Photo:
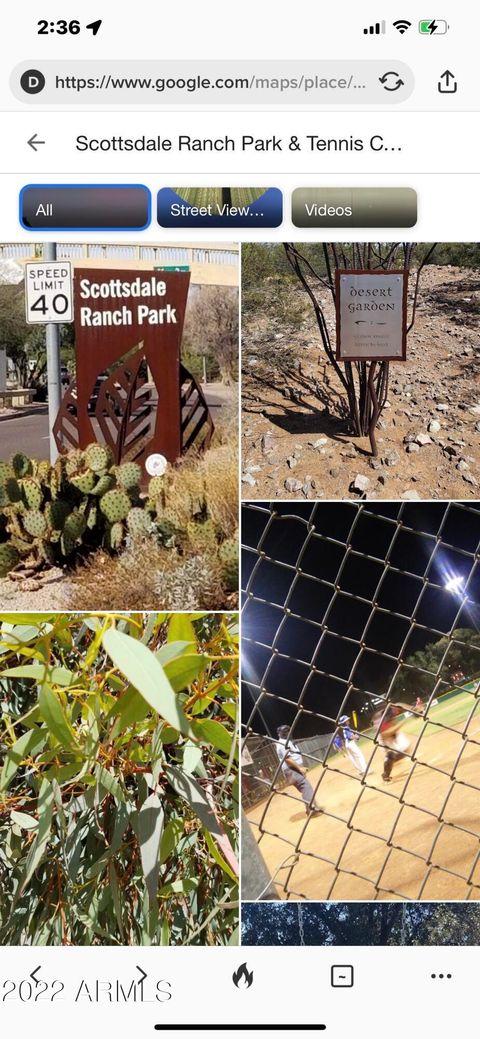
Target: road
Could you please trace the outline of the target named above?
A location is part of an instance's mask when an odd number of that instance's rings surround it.
[[[0,459],[10,459],[15,452],[20,450],[32,457],[40,459],[49,459],[48,412],[47,404],[34,404],[24,409],[19,409],[19,415],[0,421]],[[219,383],[211,383],[204,390],[208,403],[212,410],[213,421],[220,409],[234,399],[231,388]]]
[[[49,459],[48,409],[46,404],[37,404],[25,409],[20,409],[20,415],[0,421],[0,459],[9,459],[15,452],[20,450],[32,457],[43,459]]]

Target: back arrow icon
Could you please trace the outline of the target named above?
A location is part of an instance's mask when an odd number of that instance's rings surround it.
[[[38,150],[37,146],[42,145],[46,143],[45,141],[38,138],[36,133],[34,133],[27,143],[34,151]]]
[[[395,91],[404,85],[404,81],[400,77],[398,73],[394,71],[388,71],[382,77],[378,77],[380,82],[386,90],[390,91]],[[393,85],[389,85],[389,81],[388,77],[396,77],[396,81]]]

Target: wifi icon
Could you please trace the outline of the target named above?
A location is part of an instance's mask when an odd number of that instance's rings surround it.
[[[410,21],[403,19],[399,19],[392,24],[402,35],[410,28],[412,23]]]

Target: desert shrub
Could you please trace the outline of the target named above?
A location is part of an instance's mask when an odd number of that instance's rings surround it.
[[[135,542],[117,557],[98,551],[72,574],[69,607],[74,610],[115,610],[120,602],[124,610],[156,610],[160,604],[164,610],[192,609],[233,609],[238,605],[238,592],[228,592],[222,580],[222,567],[215,552],[201,551],[191,555],[186,552],[181,555],[163,546],[144,542]]]
[[[0,691],[3,711],[0,722],[0,879],[0,943],[16,945],[224,944],[235,941],[237,917],[236,794],[237,627],[234,619],[219,615],[138,613],[129,615],[29,614],[0,615]]]

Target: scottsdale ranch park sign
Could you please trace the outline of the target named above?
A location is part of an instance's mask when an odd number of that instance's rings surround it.
[[[76,375],[64,396],[54,427],[55,441],[60,452],[76,446],[82,448],[96,440],[108,442],[117,462],[125,459],[134,460],[145,466],[150,455],[160,454],[172,462],[202,437],[202,446],[208,444],[213,425],[201,387],[181,363],[181,344],[190,278],[189,272],[109,269],[76,267],[74,271],[74,308]]]
[[[141,329],[147,326],[178,325],[183,326],[184,312],[185,306],[176,294],[174,303],[169,296],[166,277],[141,273],[128,280],[122,275],[117,274],[104,280],[98,278],[98,273],[92,278],[91,270],[88,276],[76,276],[76,315],[81,328],[133,327]],[[170,296],[172,288],[170,283]]]
[[[337,360],[350,361],[401,361],[406,359],[407,291],[408,277],[405,271],[336,270]]]

